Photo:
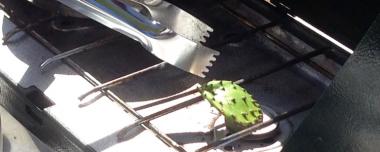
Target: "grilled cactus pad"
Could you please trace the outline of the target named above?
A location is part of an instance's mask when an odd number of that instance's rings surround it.
[[[199,88],[199,92],[202,94],[203,98],[210,102],[211,105],[224,115],[225,119],[226,126],[230,132],[236,132],[248,127],[254,124],[261,122],[263,118],[263,114],[260,106],[247,91],[243,88],[236,84],[231,81],[227,81],[213,80],[203,85]]]

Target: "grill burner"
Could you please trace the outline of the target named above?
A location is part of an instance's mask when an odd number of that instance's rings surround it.
[[[183,125],[175,120],[184,116],[189,117],[190,112],[200,120],[189,120],[189,122],[196,123],[206,122],[208,118],[216,116],[205,108],[205,102],[197,95],[193,85],[197,83],[203,83],[207,81],[183,72],[145,53],[139,45],[131,40],[96,24],[83,24],[87,19],[73,19],[86,28],[69,28],[74,30],[57,30],[56,17],[49,17],[45,19],[37,15],[32,17],[39,22],[30,23],[23,21],[23,16],[15,9],[16,13],[10,14],[12,20],[22,28],[9,33],[4,40],[11,45],[14,40],[10,37],[20,31],[25,30],[49,49],[58,55],[47,60],[41,65],[42,69],[49,70],[54,68],[54,63],[46,69],[47,65],[61,59],[96,87],[79,97],[82,101],[79,105],[84,108],[89,106],[103,96],[107,96],[118,103],[125,110],[137,118],[138,120],[118,133],[118,137],[121,143],[128,132],[141,125],[152,131],[164,142],[179,151],[210,150],[221,146],[225,146],[223,150],[230,151],[251,150],[255,148],[260,151],[266,147],[281,146],[292,131],[293,127],[302,120],[302,116],[289,118],[312,107],[312,103],[320,94],[325,86],[334,75],[339,66],[331,56],[338,56],[340,49],[326,42],[321,46],[312,46],[304,42],[290,33],[284,32],[279,25],[290,24],[283,21],[267,22],[262,21],[264,17],[256,14],[258,23],[253,23],[251,19],[245,17],[243,12],[250,14],[255,11],[242,9],[241,5],[229,7],[224,3],[217,3],[210,9],[213,13],[202,13],[204,18],[215,28],[214,34],[208,45],[221,51],[221,55],[208,76],[209,78],[234,80],[252,92],[259,102],[267,107],[268,114],[272,119],[260,123],[238,133],[223,137],[216,140],[212,139],[214,129],[215,135],[223,134],[223,128],[216,125],[211,128],[202,128],[210,131],[199,135],[185,136],[189,130],[181,129],[184,133],[175,132]],[[245,141],[249,139],[242,136],[251,135],[252,131],[264,128],[273,124],[278,127],[279,134],[270,134],[271,140]],[[203,127],[196,126],[190,131],[198,131]],[[22,5],[22,9],[40,10]],[[182,138],[190,138],[195,141],[187,141]],[[280,151],[279,147],[270,151]],[[221,20],[220,16],[227,16]],[[179,94],[179,90],[186,90]],[[297,43],[296,47],[291,43]],[[98,84],[97,80],[103,82]],[[198,112],[203,114],[193,114]],[[255,26],[259,24],[263,26]]]

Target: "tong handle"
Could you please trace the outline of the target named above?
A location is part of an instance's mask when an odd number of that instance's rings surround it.
[[[132,6],[135,5],[141,5],[137,3],[129,0],[84,0],[110,14],[118,19],[127,23],[131,26],[135,28],[142,33],[143,33],[148,36],[154,38],[159,38],[166,34],[172,32],[160,23],[150,19],[142,14],[138,11],[135,9],[137,8]]]

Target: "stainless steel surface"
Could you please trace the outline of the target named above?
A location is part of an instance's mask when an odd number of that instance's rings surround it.
[[[122,18],[106,5],[104,5],[95,1],[88,0],[84,1],[74,0],[59,0],[64,4],[93,19],[112,29],[113,29],[138,41],[143,45],[143,47],[159,58],[181,69],[202,77],[206,76],[202,73],[210,71],[206,68],[212,66],[211,61],[217,60],[214,56],[220,53],[216,51],[194,42],[179,35],[171,32],[167,33],[167,30],[161,31],[161,27],[157,30],[166,37],[154,38],[146,34],[158,29],[152,26],[145,26],[144,22],[136,22],[135,18],[128,13],[123,14]],[[133,26],[139,26],[139,29]],[[125,21],[130,21],[129,23]]]
[[[180,8],[174,5],[162,0],[116,0],[118,1],[113,1],[113,3],[117,2],[119,6],[122,4],[126,4],[133,5],[136,9],[144,12],[145,16],[135,16],[144,21],[146,17],[157,22],[164,25],[178,34],[182,36],[195,42],[205,42],[206,38],[210,36],[209,32],[213,32],[213,29],[203,22]],[[59,5],[56,1],[46,0],[34,0],[30,2],[44,9],[48,10],[52,12],[58,12],[63,15],[83,18],[84,16],[64,6]],[[109,0],[103,1],[105,2]]]
[[[98,10],[99,12],[94,11],[90,13],[101,13],[110,15],[110,17],[114,18],[122,22],[126,23],[130,26],[142,33],[153,38],[161,39],[162,38],[171,37],[172,31],[165,26],[158,22],[150,19],[144,15],[141,11],[137,10],[136,6],[134,6],[130,3],[126,3],[126,1],[113,0],[85,0],[80,3],[84,3],[90,5]]]
[[[160,36],[163,31],[167,28],[184,37],[195,42],[206,42],[206,37],[210,36],[208,32],[212,32],[213,29],[198,19],[181,9],[163,0],[117,0],[113,1],[107,0],[88,0],[86,1],[95,5],[95,6],[102,5],[101,7],[106,6],[111,9],[116,14],[113,16],[121,17],[130,21],[132,17],[136,18],[135,23],[142,22],[134,26],[139,29],[149,30],[146,32],[154,32],[149,34],[156,36]]]
[[[213,29],[203,22],[178,7],[163,0],[132,0],[130,1],[140,4],[148,10],[150,15],[152,19],[159,22],[175,32],[180,35],[195,42],[206,42],[206,37],[210,36],[209,32],[213,32]]]

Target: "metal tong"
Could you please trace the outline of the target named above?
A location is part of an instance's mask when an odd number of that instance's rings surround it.
[[[147,16],[152,20],[157,21],[178,34],[182,36],[195,42],[206,42],[206,37],[210,37],[209,33],[214,30],[206,24],[201,21],[190,14],[179,8],[165,1],[161,0],[130,0],[130,2],[133,2],[138,9],[142,12],[148,12]]]
[[[219,52],[204,46],[198,42],[205,41],[205,37],[209,36],[208,32],[213,30],[205,24],[194,17],[171,4],[161,0],[58,0],[62,3],[86,16],[91,18],[110,28],[119,32],[141,43],[144,48],[159,58],[181,69],[205,78],[204,72],[208,72],[207,67],[213,66],[211,61],[216,61],[215,57]]]

